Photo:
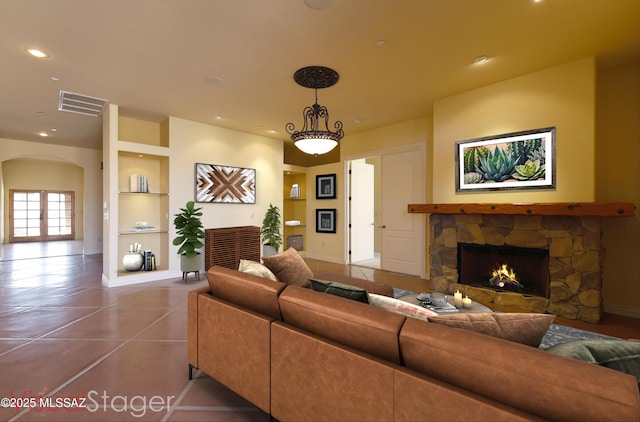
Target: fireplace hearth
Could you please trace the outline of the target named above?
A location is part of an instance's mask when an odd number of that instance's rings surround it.
[[[501,292],[508,291],[549,298],[549,250],[545,248],[526,248],[510,246],[501,246],[458,243],[458,263],[457,268],[459,276],[459,283],[475,287],[488,288]]]

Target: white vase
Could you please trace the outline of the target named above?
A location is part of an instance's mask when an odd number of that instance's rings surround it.
[[[125,270],[133,272],[134,271],[138,271],[142,268],[144,260],[143,255],[139,253],[130,252],[125,254],[123,258],[123,265]]]

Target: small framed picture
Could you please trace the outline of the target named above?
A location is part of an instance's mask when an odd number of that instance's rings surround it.
[[[327,174],[325,175],[316,175],[316,199],[336,199],[336,174]]]
[[[321,233],[336,233],[336,209],[316,209],[316,232]]]

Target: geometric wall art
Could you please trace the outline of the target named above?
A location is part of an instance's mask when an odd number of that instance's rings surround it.
[[[207,203],[223,203],[256,204],[256,169],[196,163],[195,180],[196,202]]]

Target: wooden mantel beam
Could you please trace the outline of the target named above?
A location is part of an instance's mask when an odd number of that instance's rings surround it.
[[[504,215],[543,215],[566,216],[588,216],[611,217],[632,217],[635,213],[635,204],[628,202],[610,202],[606,203],[594,202],[586,202],[582,203],[472,203],[422,204],[408,204],[408,213],[445,214],[471,214]]]

